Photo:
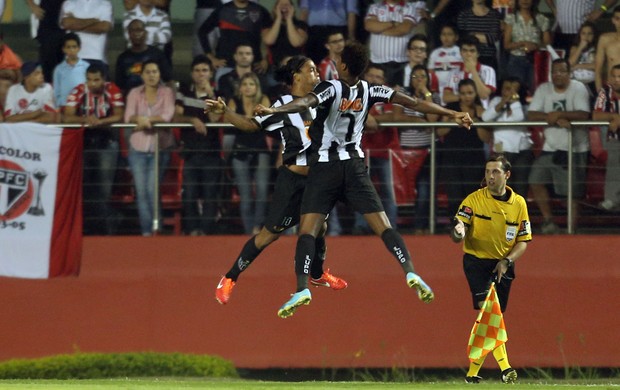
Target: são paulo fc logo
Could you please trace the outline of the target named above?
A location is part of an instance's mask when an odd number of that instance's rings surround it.
[[[0,159],[0,221],[7,221],[17,218],[28,211],[34,198],[34,183],[29,173],[24,170],[21,166],[11,161]]]

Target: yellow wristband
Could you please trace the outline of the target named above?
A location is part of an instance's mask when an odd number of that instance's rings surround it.
[[[604,4],[602,4],[600,8],[603,12],[607,12],[608,11],[608,7]]]

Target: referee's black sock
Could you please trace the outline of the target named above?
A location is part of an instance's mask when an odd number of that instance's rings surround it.
[[[323,273],[323,265],[325,260],[326,250],[326,244],[324,235],[319,237],[315,238],[315,254],[312,263],[311,270],[311,274],[312,278],[317,279],[321,278]]]
[[[237,259],[231,268],[225,276],[231,279],[236,282],[239,276],[255,259],[262,251],[262,249],[258,249],[255,243],[255,236],[247,241]]]
[[[308,280],[314,256],[315,256],[315,239],[312,235],[304,234],[299,237],[297,242],[295,260],[295,271],[297,278],[297,288],[296,292],[299,292],[307,288],[308,284]]]
[[[392,228],[388,228],[382,233],[381,238],[388,249],[397,260],[405,272],[406,273],[411,272],[415,272],[413,266],[409,252],[406,246],[402,237],[397,231]]]

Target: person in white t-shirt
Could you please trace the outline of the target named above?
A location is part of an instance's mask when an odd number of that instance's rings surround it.
[[[6,99],[4,115],[6,122],[24,122],[53,123],[58,122],[57,110],[54,101],[53,90],[51,85],[44,82],[44,78],[41,65],[36,62],[25,62],[21,68],[23,80],[21,84],[15,84],[9,88]]]
[[[528,193],[528,179],[531,165],[534,159],[532,148],[533,143],[528,128],[524,127],[514,127],[502,126],[493,129],[493,152],[504,155],[512,163],[511,174],[511,187],[520,195],[526,197]],[[488,107],[482,115],[482,121],[487,122],[521,122],[525,120],[525,108],[524,104],[525,86],[516,75],[504,79],[500,85],[500,89],[491,100]]]
[[[586,121],[590,115],[589,95],[587,89],[583,83],[570,79],[570,66],[567,59],[557,59],[552,62],[551,81],[543,84],[537,88],[530,105],[527,117],[527,121],[545,121],[550,125],[544,129],[544,142],[542,152],[533,163],[530,173],[529,182],[536,202],[543,216],[544,220],[541,230],[543,234],[554,234],[559,232],[558,226],[554,223],[550,202],[550,195],[546,185],[553,184],[555,194],[565,197],[568,193],[568,147],[569,137],[573,137],[572,151],[573,157],[573,224],[577,219],[578,205],[575,200],[584,196],[585,192],[586,167],[588,159],[589,143],[588,131],[582,127],[572,127],[570,121]]]
[[[408,61],[407,52],[408,39],[414,34],[413,29],[422,21],[422,13],[426,6],[424,1],[414,1],[406,2],[394,0],[385,0],[379,3],[371,4],[364,19],[364,28],[370,35],[369,45],[370,51],[370,59],[373,63],[381,64],[385,71],[387,85],[395,85],[400,82],[396,78],[397,73],[402,70]]]
[[[492,67],[483,64],[479,62],[479,42],[476,37],[471,35],[464,38],[460,41],[460,50],[463,62],[460,68],[452,71],[448,85],[443,91],[442,101],[445,103],[459,102],[458,89],[458,85],[461,80],[466,79],[472,79],[475,84],[477,93],[481,101],[484,108],[488,107],[489,100],[491,95],[496,90],[496,72]]]
[[[434,72],[437,78],[439,91],[443,91],[448,86],[452,72],[461,68],[463,61],[460,50],[460,48],[457,44],[459,37],[457,27],[451,24],[447,24],[441,27],[440,36],[441,46],[433,50],[430,55],[428,62],[428,69]]]
[[[113,30],[113,11],[111,2],[108,0],[66,0],[62,5],[60,16],[60,25],[63,29],[75,32],[80,38],[82,43],[80,55],[83,59],[92,64],[97,63],[103,64],[107,72],[106,48],[108,35]]]

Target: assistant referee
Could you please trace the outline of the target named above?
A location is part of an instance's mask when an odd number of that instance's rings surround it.
[[[455,220],[455,225],[451,233],[452,240],[457,243],[464,241],[463,269],[471,291],[474,309],[478,310],[482,305],[492,281],[496,281],[497,293],[502,312],[506,311],[511,284],[515,277],[515,261],[523,255],[532,236],[529,217],[525,199],[506,185],[511,173],[511,163],[502,155],[496,155],[488,159],[485,166],[485,178],[486,186],[468,195],[460,205]],[[502,382],[516,382],[517,374],[509,363],[504,343],[492,352],[502,371]],[[482,379],[478,374],[485,357],[471,363],[466,378],[467,383],[477,383]]]

